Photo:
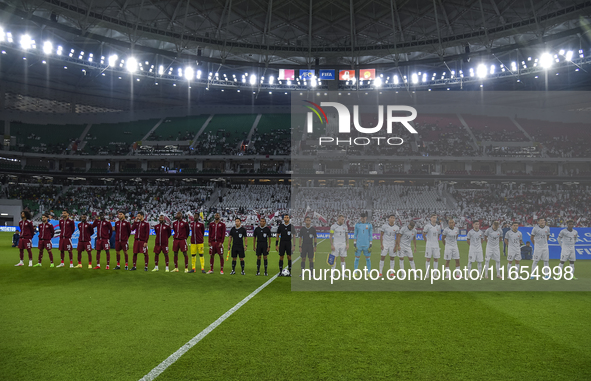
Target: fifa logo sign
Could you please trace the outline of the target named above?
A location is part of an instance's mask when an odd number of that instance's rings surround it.
[[[353,105],[353,126],[358,132],[366,134],[374,134],[382,130],[385,121],[387,134],[391,134],[393,124],[400,123],[407,129],[409,133],[416,134],[418,133],[414,127],[409,123],[417,117],[417,110],[411,106],[399,105],[385,105],[386,113],[383,105],[378,105],[378,120],[376,125],[372,127],[365,127],[360,125],[359,105]],[[320,105],[310,101],[304,100],[309,105],[304,105],[312,111],[307,113],[306,126],[307,133],[313,133],[313,125],[314,113],[322,124],[328,125],[328,119],[323,107],[332,107],[337,110],[338,118],[338,134],[345,134],[351,133],[351,114],[348,107],[338,102],[321,102]],[[385,139],[387,144],[392,145],[401,145],[404,139],[397,137],[377,137],[360,137],[353,139],[342,139],[336,138],[336,144],[349,142],[349,145],[368,145],[373,140],[380,144],[380,140]],[[319,137],[319,145],[335,142],[335,138],[331,137]],[[400,112],[410,114],[402,116],[398,115]]]

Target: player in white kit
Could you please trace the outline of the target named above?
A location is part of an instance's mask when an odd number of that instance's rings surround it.
[[[505,235],[505,243],[508,248],[508,254],[507,258],[508,262],[507,266],[508,274],[512,266],[512,262],[515,261],[518,273],[519,271],[521,256],[521,247],[523,244],[522,233],[518,231],[518,222],[513,222],[510,229]]]
[[[550,237],[550,230],[546,223],[544,218],[538,218],[538,225],[533,227],[531,234],[531,239],[534,246],[533,256],[532,273],[537,269],[537,264],[541,259],[544,263],[544,267],[549,267],[549,254],[548,241]],[[536,279],[535,277],[531,277],[531,279]]]
[[[379,230],[380,234],[381,250],[381,257],[379,265],[379,275],[381,278],[383,269],[386,256],[389,255],[390,257],[390,268],[393,272],[395,265],[395,259],[397,255],[396,250],[396,236],[400,228],[395,224],[395,215],[390,215],[387,222],[382,225]]]
[[[477,262],[479,277],[482,275],[482,268],[483,256],[482,241],[484,238],[483,232],[480,229],[480,221],[473,222],[473,229],[468,232],[467,237],[467,242],[469,246],[468,267],[468,271],[471,271],[472,263]]]
[[[447,271],[449,271],[449,264],[452,259],[455,260],[456,269],[460,269],[460,260],[459,249],[457,245],[457,238],[459,234],[459,229],[455,226],[455,222],[452,218],[448,222],[448,227],[443,230],[442,235],[442,242],[444,246],[444,253],[445,265],[444,278],[445,279]],[[451,279],[451,273],[448,273],[449,277],[447,278]]]
[[[433,269],[438,269],[438,260],[440,256],[439,236],[442,230],[440,225],[437,225],[437,214],[432,214],[430,218],[430,223],[426,224],[423,230],[423,238],[426,242],[426,250],[425,254],[426,260],[426,278],[430,277],[429,276],[430,261],[433,257]]]
[[[558,242],[561,247],[561,255],[559,267],[563,269],[565,261],[570,261],[570,266],[572,270],[573,275],[573,279],[578,279],[574,277],[574,266],[576,259],[575,243],[578,239],[578,232],[573,229],[574,225],[574,220],[567,220],[567,228],[563,229],[559,234],[558,238]]]
[[[413,255],[417,251],[416,240],[417,231],[415,228],[415,221],[410,221],[407,226],[403,226],[397,233],[396,242],[396,251],[398,252],[400,267],[400,269],[404,270],[404,257],[408,257],[411,269],[416,269],[414,260]],[[411,241],[414,245],[414,251],[411,247]]]
[[[337,219],[337,223],[333,224],[330,229],[330,238],[332,254],[335,256],[335,261],[333,265],[332,264],[332,269],[335,269],[337,262],[336,257],[340,257],[342,270],[345,271],[345,261],[347,256],[347,252],[349,248],[348,232],[348,228],[344,221],[345,218],[344,215],[340,214]]]
[[[484,234],[484,238],[487,243],[486,247],[485,264],[484,268],[485,274],[485,278],[488,278],[488,272],[487,272],[490,260],[492,259],[495,263],[497,278],[501,278],[500,269],[500,242],[502,238],[503,234],[499,221],[494,221],[491,228],[489,227]]]

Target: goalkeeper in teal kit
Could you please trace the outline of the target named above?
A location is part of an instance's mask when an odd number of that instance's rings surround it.
[[[367,214],[362,212],[361,217],[361,221],[356,224],[354,230],[354,236],[355,256],[354,269],[358,269],[359,262],[361,253],[364,253],[366,260],[367,271],[371,271],[371,260],[370,258],[371,252],[370,252],[372,244],[373,238],[373,228],[372,224],[367,222]]]

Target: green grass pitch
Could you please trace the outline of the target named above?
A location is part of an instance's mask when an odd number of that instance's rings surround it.
[[[290,278],[277,278],[159,376],[158,380],[378,380],[591,380],[591,338],[589,293],[581,292],[291,292]],[[0,380],[138,380],[268,279],[254,276],[257,262],[251,249],[246,254],[246,276],[229,276],[230,262],[225,265],[226,275],[183,274],[184,258],[180,254],[180,273],[164,273],[162,256],[159,273],[143,272],[143,258],[138,258],[138,272],[104,270],[106,256],[102,253],[102,270],[50,268],[47,253],[42,268],[14,267],[18,260],[18,250],[10,247],[10,233],[0,233],[0,320],[3,325],[0,337]],[[591,277],[591,264],[580,260],[575,267],[578,277]],[[318,247],[317,261],[325,266],[329,243],[323,240]],[[269,258],[270,273],[275,275],[278,265],[277,253],[271,251]],[[416,266],[424,267],[424,244],[419,242]],[[378,267],[379,255],[375,247],[371,265]],[[353,268],[353,259],[351,246],[347,266]],[[299,273],[300,261],[294,264],[294,277]],[[466,252],[460,242],[464,266]],[[116,258],[112,250],[111,267]],[[33,249],[35,264],[38,251]],[[150,271],[154,265],[150,254]]]

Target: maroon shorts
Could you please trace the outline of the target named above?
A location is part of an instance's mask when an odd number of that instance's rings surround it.
[[[77,249],[78,253],[80,253],[84,251],[90,252],[92,251],[92,247],[90,242],[83,242],[79,241],[78,244]]]
[[[62,251],[71,251],[73,250],[73,246],[70,238],[60,238],[59,243],[59,250]]]
[[[144,253],[142,254],[147,254],[148,253],[148,249],[147,245],[145,246],[144,247],[145,242],[139,241],[135,241],[133,247],[133,253],[135,254]]]
[[[115,250],[118,252],[122,250],[124,251],[128,251],[129,250],[129,246],[128,242],[127,242],[120,241],[116,242]]]
[[[18,248],[21,249],[31,249],[32,247],[31,239],[21,238],[19,239]]]
[[[187,252],[188,250],[188,246],[186,240],[178,239],[174,239],[173,242],[173,252],[175,252],[175,253],[179,251],[183,252]]]
[[[209,248],[210,255],[219,254],[219,255],[223,255],[223,245],[221,245],[218,243],[212,243],[212,244]]]
[[[39,240],[38,247],[41,253],[44,249],[47,249],[48,251],[52,250],[52,244],[51,240]]]
[[[161,254],[159,253],[168,254],[169,252],[169,248],[168,246],[164,246],[156,245],[154,249],[154,254]]]
[[[110,248],[109,244],[109,240],[103,239],[96,239],[95,242],[96,242],[95,247],[97,251],[104,250],[109,250]]]

